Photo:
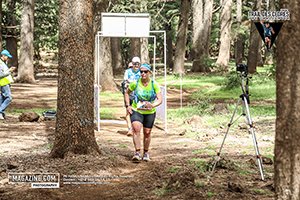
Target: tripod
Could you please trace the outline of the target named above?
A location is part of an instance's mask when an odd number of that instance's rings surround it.
[[[218,161],[220,160],[220,155],[230,128],[231,126],[237,119],[233,121],[237,111],[237,109],[241,101],[242,101],[243,107],[243,111],[241,115],[239,116],[245,116],[247,121],[248,126],[249,124],[249,130],[248,128],[249,134],[253,135],[252,136],[253,143],[255,149],[257,162],[261,177],[262,180],[264,180],[264,176],[262,162],[261,155],[260,155],[254,130],[253,124],[250,116],[249,105],[250,101],[248,87],[248,82],[249,78],[247,77],[247,73],[242,72],[240,75],[241,79],[241,85],[242,91],[243,93],[238,97],[240,97],[237,102],[232,116],[229,123],[224,137],[223,140],[216,157],[215,158],[211,172],[211,175],[213,175],[216,166]],[[246,84],[244,83],[245,81],[246,79]]]

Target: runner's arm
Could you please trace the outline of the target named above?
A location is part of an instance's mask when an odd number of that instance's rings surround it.
[[[128,87],[124,94],[125,105],[126,109],[129,114],[132,114],[132,107],[131,109],[129,94],[132,92]]]
[[[161,103],[162,105],[162,93],[160,92],[158,93],[157,94],[157,100],[156,101],[152,103],[152,107],[158,107]]]

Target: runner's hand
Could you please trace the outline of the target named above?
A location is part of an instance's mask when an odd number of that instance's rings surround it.
[[[152,104],[150,102],[146,102],[145,104],[145,108],[148,110],[150,110],[154,108]]]
[[[127,112],[127,113],[132,114],[132,108],[133,107],[129,106],[126,108]]]
[[[9,70],[11,72],[15,71],[16,69],[16,67],[10,67]]]

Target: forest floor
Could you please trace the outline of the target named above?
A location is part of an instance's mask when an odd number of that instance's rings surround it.
[[[94,131],[96,138],[103,155],[69,155],[62,159],[55,159],[48,157],[53,144],[55,125],[55,121],[19,122],[17,114],[7,113],[8,117],[5,121],[0,121],[0,200],[25,199],[67,199],[81,200],[86,199],[220,199],[226,200],[235,199],[274,199],[273,172],[273,161],[267,157],[273,153],[275,126],[275,118],[263,117],[255,119],[258,144],[264,158],[264,170],[265,180],[262,182],[256,162],[252,140],[246,129],[235,129],[228,135],[221,155],[222,159],[218,164],[214,174],[210,176],[209,167],[221,144],[226,127],[217,128],[208,126],[199,116],[193,116],[180,124],[173,122],[168,123],[168,134],[155,126],[153,130],[150,153],[151,157],[151,162],[132,163],[133,146],[131,137],[126,136],[126,123],[105,122],[101,124],[101,132]],[[13,84],[12,89],[14,99],[9,109],[26,109],[39,108],[44,109],[55,107],[57,86],[56,81],[52,79],[41,79],[35,84]],[[54,189],[44,189],[31,188],[30,183],[11,183],[8,179],[8,173],[26,173],[61,173],[60,188]],[[84,177],[93,177],[96,181],[92,184],[64,184],[63,176]],[[197,138],[188,137],[186,133],[186,127],[193,127],[198,134]],[[177,93],[175,89],[168,92],[168,99],[174,102]],[[120,117],[125,113],[122,98],[119,105]],[[185,95],[184,101],[188,101],[188,90]]]

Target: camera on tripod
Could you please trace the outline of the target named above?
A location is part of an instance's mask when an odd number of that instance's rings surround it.
[[[248,72],[248,66],[245,64],[237,64],[236,67],[236,71],[239,72],[245,76],[247,76]]]

